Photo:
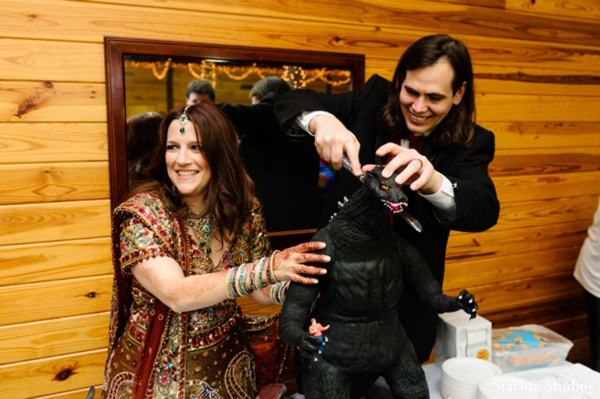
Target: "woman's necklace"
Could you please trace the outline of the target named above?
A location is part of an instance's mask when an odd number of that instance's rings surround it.
[[[212,266],[205,271],[214,271],[216,268],[210,257],[212,251],[210,245],[216,230],[216,224],[209,214],[201,218],[188,218],[187,222],[191,229],[195,234],[198,245],[194,245],[191,255],[194,257],[199,258],[200,262],[203,266]],[[195,215],[190,209],[187,210],[191,215]]]

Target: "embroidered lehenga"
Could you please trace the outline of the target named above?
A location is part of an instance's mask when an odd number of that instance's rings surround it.
[[[242,316],[235,300],[227,300],[209,307],[194,311],[178,313],[172,311],[140,285],[131,273],[131,267],[143,260],[159,256],[170,256],[181,265],[185,275],[197,275],[220,271],[268,255],[270,249],[259,204],[255,201],[249,217],[238,230],[236,238],[217,266],[213,265],[202,242],[198,244],[164,206],[156,194],[142,193],[126,201],[115,210],[113,217],[113,261],[115,268],[111,314],[109,355],[106,366],[103,397],[107,399],[152,398],[194,399],[198,398],[229,399],[255,398],[258,387],[255,372],[255,353],[252,348],[252,335],[277,330],[277,317],[250,318]],[[258,382],[273,382],[280,376],[285,360],[285,352],[271,339],[263,340],[264,335],[260,335],[263,348],[260,371],[266,372]]]

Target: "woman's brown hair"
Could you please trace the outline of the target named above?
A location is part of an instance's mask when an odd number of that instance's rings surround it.
[[[180,219],[190,218],[190,214],[183,210],[183,203],[168,175],[165,158],[167,135],[170,124],[174,121],[178,122],[185,108],[188,122],[193,124],[204,157],[212,170],[202,211],[197,213],[197,218],[209,215],[214,219],[219,231],[226,242],[231,243],[231,239],[223,232],[235,232],[237,228],[247,217],[251,209],[254,196],[254,185],[244,168],[238,153],[238,138],[233,125],[224,113],[212,103],[202,102],[193,105],[175,108],[166,115],[160,126],[158,147],[146,171],[153,181],[134,188],[130,195],[146,191],[156,191],[170,212]]]
[[[444,34],[426,36],[416,41],[404,52],[397,65],[393,79],[388,91],[388,98],[380,116],[380,123],[383,129],[387,130],[393,139],[405,138],[410,133],[401,112],[399,96],[407,71],[417,70],[434,64],[444,57],[448,60],[454,71],[454,78],[451,83],[453,95],[466,83],[465,93],[459,105],[453,105],[447,116],[436,126],[431,134],[433,144],[437,147],[460,146],[460,145],[471,146],[474,134],[475,114],[474,81],[471,59],[467,48],[462,42]]]

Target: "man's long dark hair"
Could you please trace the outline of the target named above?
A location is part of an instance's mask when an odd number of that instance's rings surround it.
[[[202,210],[197,213],[198,217],[209,215],[214,219],[223,239],[230,244],[232,240],[223,232],[235,232],[247,217],[251,209],[254,196],[254,185],[241,163],[238,153],[238,137],[232,124],[225,114],[216,106],[207,102],[202,102],[187,107],[188,123],[192,123],[202,149],[202,153],[210,167],[211,176]],[[165,159],[168,128],[173,121],[177,123],[186,107],[182,106],[174,109],[165,116],[160,127],[158,148],[146,171],[153,180],[132,190],[131,195],[147,191],[156,191],[170,212],[180,219],[190,218],[190,214],[182,210],[183,202],[169,178]]]
[[[475,106],[473,72],[470,55],[467,48],[462,42],[444,34],[426,36],[413,43],[404,53],[398,63],[392,82],[388,91],[388,98],[380,116],[380,122],[383,128],[388,131],[393,139],[404,138],[410,133],[408,129],[402,113],[399,97],[402,86],[408,71],[416,70],[433,65],[443,57],[448,60],[454,71],[454,78],[451,84],[453,96],[466,81],[465,92],[459,105],[454,105],[446,116],[434,129],[430,137],[435,147],[443,147],[464,145],[470,146],[473,140],[475,119]]]

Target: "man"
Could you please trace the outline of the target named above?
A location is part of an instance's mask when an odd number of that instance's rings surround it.
[[[186,89],[186,105],[194,104],[201,102],[208,102],[215,103],[215,93],[214,89],[210,83],[199,79],[195,79],[189,83]]]
[[[375,164],[388,164],[382,175],[387,178],[398,169],[397,184],[404,184],[409,203],[408,210],[423,226],[419,233],[401,218],[394,219],[394,230],[415,247],[429,266],[434,277],[441,286],[443,281],[446,247],[450,231],[483,231],[497,224],[499,205],[494,185],[488,174],[488,165],[493,159],[495,147],[493,133],[474,123],[475,108],[472,67],[469,52],[463,43],[446,35],[434,35],[421,38],[410,46],[399,60],[392,82],[375,75],[367,81],[362,91],[334,95],[303,91],[295,91],[281,97],[275,105],[275,114],[289,137],[301,140],[314,134],[314,143],[321,158],[332,163],[339,170],[345,153],[351,162],[353,174],[341,169],[336,174],[321,220],[321,226],[325,225],[341,203],[362,186],[356,177]],[[398,306],[398,314],[421,363],[428,359],[435,341],[437,315],[420,301],[412,287],[406,286]]]

